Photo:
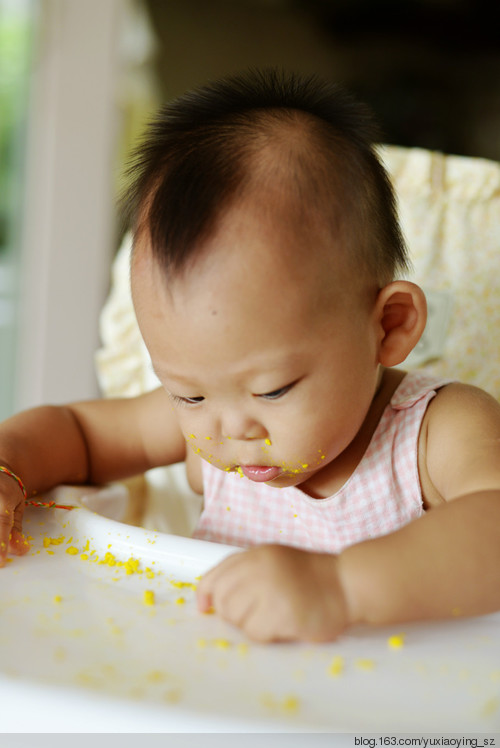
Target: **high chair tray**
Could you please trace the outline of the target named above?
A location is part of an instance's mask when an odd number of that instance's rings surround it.
[[[12,559],[0,573],[0,695],[2,732],[391,732],[495,732],[500,730],[500,615],[438,623],[351,630],[335,642],[323,645],[295,644],[261,645],[248,641],[241,632],[212,615],[198,613],[194,590],[198,576],[236,548],[143,530],[110,518],[119,515],[120,504],[126,501],[125,489],[118,486],[98,491],[60,487],[49,499],[77,507],[71,510],[35,507],[26,509],[24,526],[32,547],[26,556]]]

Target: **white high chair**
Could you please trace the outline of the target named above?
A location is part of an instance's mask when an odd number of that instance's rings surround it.
[[[379,152],[392,179],[398,200],[400,217],[414,269],[409,277],[424,288],[428,303],[428,323],[422,339],[403,365],[407,368],[423,368],[443,378],[450,378],[477,385],[500,399],[500,164],[482,159],[454,156],[418,149],[382,146]],[[102,347],[96,354],[97,375],[104,396],[133,396],[157,387],[159,383],[154,374],[134,316],[129,287],[129,259],[131,240],[127,234],[114,262],[111,291],[101,316]],[[132,500],[129,521],[160,531],[189,536],[192,532],[201,508],[201,499],[189,490],[182,465],[149,471],[139,491],[131,489]]]

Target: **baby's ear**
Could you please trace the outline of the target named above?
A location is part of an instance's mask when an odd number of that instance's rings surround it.
[[[427,307],[424,293],[418,286],[408,281],[394,281],[381,289],[378,295],[376,305],[377,324],[380,333],[379,352],[379,363],[386,367],[390,367],[400,364],[417,344],[424,330],[427,317]]]

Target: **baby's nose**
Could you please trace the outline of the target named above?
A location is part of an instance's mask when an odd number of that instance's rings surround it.
[[[268,436],[265,427],[256,420],[243,414],[237,413],[226,414],[223,419],[221,425],[222,437],[227,438],[245,441],[255,439],[264,439]]]

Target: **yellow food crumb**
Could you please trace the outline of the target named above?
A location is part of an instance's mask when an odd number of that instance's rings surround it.
[[[62,601],[62,596],[60,595],[55,595],[53,599],[54,603],[61,603]]]
[[[481,717],[488,717],[496,713],[500,706],[500,699],[492,698],[486,701],[481,711]]]
[[[128,575],[136,573],[143,573],[139,569],[139,560],[132,557],[130,557],[125,563],[124,565],[126,572]]]
[[[99,563],[102,565],[107,565],[111,567],[115,566],[117,563],[116,557],[111,553],[107,551],[103,558]]]
[[[79,552],[78,548],[74,547],[75,546],[71,546],[66,549],[66,553],[70,555],[77,555]]]
[[[193,584],[195,583],[179,581],[171,580],[170,582],[172,586],[173,586],[180,589],[185,588],[190,588],[196,591],[197,585]]]
[[[151,606],[155,604],[155,595],[153,591],[149,590],[145,590],[144,593],[143,597],[143,601],[144,605],[146,605]]]
[[[389,647],[393,649],[399,649],[403,647],[405,642],[405,633],[400,633],[402,634],[394,635],[390,636],[387,641]]]
[[[178,688],[173,688],[166,692],[163,697],[166,702],[174,704],[179,702],[182,697],[182,691]]]
[[[80,559],[83,560],[88,560],[89,558],[88,554],[84,553],[80,554]]]
[[[165,681],[167,676],[165,672],[157,670],[153,670],[147,674],[146,679],[151,683],[160,683]]]
[[[272,444],[271,440],[268,438],[265,439],[265,444],[269,446],[273,445]]]
[[[328,668],[328,674],[334,677],[340,676],[344,670],[344,657],[337,655],[332,660]]]
[[[205,611],[204,612],[205,615],[210,615],[215,613],[215,609],[213,606],[209,606],[211,607],[209,608]]]
[[[295,713],[298,711],[300,704],[298,697],[294,695],[287,695],[280,701],[275,698],[271,693],[263,693],[260,698],[261,702],[263,706],[274,711],[283,711],[287,713]]]
[[[181,597],[177,598],[176,601],[175,601],[177,605],[181,605],[185,604],[186,600],[184,599],[186,598]]]
[[[282,705],[283,711],[290,713],[296,713],[299,708],[299,700],[296,696],[290,695],[284,698]]]
[[[47,536],[43,538],[43,546],[46,548],[50,546],[51,545],[59,545],[63,543],[65,539],[63,535],[57,538],[51,538]]]
[[[367,671],[371,671],[375,669],[375,664],[373,660],[369,659],[362,658],[358,658],[355,663],[357,668],[361,670]]]
[[[226,639],[222,638],[219,638],[214,640],[214,645],[219,649],[228,649],[232,646],[230,642]]]

